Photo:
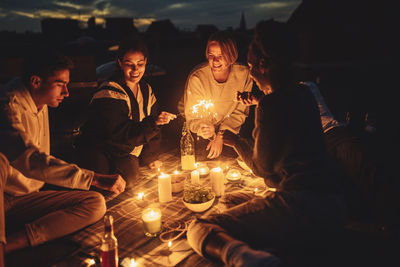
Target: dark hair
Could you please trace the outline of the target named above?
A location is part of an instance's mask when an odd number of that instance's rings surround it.
[[[205,53],[206,55],[207,60],[208,58],[209,48],[210,44],[214,42],[218,43],[221,49],[222,54],[225,60],[230,64],[231,64],[235,63],[238,57],[238,51],[237,46],[235,41],[232,37],[228,32],[220,31],[213,33],[209,38],[207,44]]]
[[[54,72],[60,70],[70,70],[74,67],[72,60],[58,51],[46,49],[36,49],[32,51],[29,55],[24,58],[22,68],[22,79],[25,83],[29,83],[30,78],[34,75],[41,77],[42,79],[46,79],[50,76],[54,75]]]
[[[141,39],[137,37],[129,37],[124,39],[120,42],[119,47],[117,52],[117,56],[120,61],[122,61],[125,54],[130,51],[136,51],[140,52],[145,56],[143,57],[148,58],[149,54],[148,49],[144,41]]]
[[[285,64],[289,64],[296,60],[299,54],[300,50],[299,40],[286,23],[278,22],[271,19],[258,22],[255,28],[254,33],[254,38],[253,40],[254,44],[258,49],[264,58],[277,63]]]

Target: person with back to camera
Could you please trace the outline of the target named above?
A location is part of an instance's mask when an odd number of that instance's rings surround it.
[[[335,233],[342,230],[346,217],[346,207],[336,165],[329,159],[321,128],[321,122],[316,101],[308,88],[293,81],[292,63],[296,57],[297,46],[296,40],[285,24],[271,20],[259,22],[256,26],[254,37],[248,53],[248,62],[252,79],[264,93],[256,107],[255,126],[253,133],[254,146],[250,146],[244,139],[226,130],[224,136],[224,144],[234,147],[235,150],[256,175],[263,178],[267,187],[274,187],[277,191],[268,191],[263,197],[251,197],[219,214],[213,214],[193,220],[188,229],[188,242],[196,252],[209,259],[221,261],[228,266],[280,266],[287,261],[282,255],[291,250],[296,250],[307,243],[319,247],[320,243],[313,243],[323,233]]]
[[[76,231],[98,221],[104,214],[106,210],[105,199],[99,192],[89,191],[91,186],[118,194],[125,190],[125,182],[120,175],[106,175],[87,170],[54,157],[50,153],[48,106],[56,108],[69,95],[68,88],[70,70],[73,66],[71,60],[60,53],[50,50],[34,49],[24,60],[22,77],[13,79],[7,83],[0,97],[0,151],[6,158],[2,159],[0,170],[2,174],[2,192],[4,189],[4,209],[7,225],[7,241],[4,252],[9,253],[29,246],[33,247]],[[43,190],[45,183],[69,189],[67,190]]]
[[[102,83],[91,98],[87,119],[81,129],[82,134],[77,139],[76,143],[79,164],[102,173],[120,173],[124,178],[128,185],[132,185],[137,177],[139,169],[139,163],[155,168],[160,167],[160,163],[157,159],[161,137],[161,125],[167,124],[177,116],[164,111],[158,114],[158,106],[156,98],[150,85],[142,79],[145,72],[148,56],[148,50],[144,42],[139,39],[130,37],[125,39],[120,43],[117,55],[118,69],[110,79]]]
[[[197,142],[196,152],[202,159],[205,158],[213,159],[219,157],[223,151],[232,150],[231,148],[223,146],[223,134],[225,130],[229,130],[234,133],[238,133],[248,114],[248,107],[238,102],[234,101],[235,97],[236,91],[251,91],[253,83],[249,75],[249,70],[247,66],[237,63],[238,53],[236,43],[232,37],[226,32],[216,32],[209,37],[207,44],[205,53],[208,61],[197,66],[192,70],[187,79],[185,87],[184,98],[184,114],[190,130],[201,138]],[[211,100],[213,104],[212,112],[217,115],[212,119],[209,118],[205,120],[198,117],[193,112],[193,106],[199,103],[202,100]],[[232,154],[228,152],[227,155]]]

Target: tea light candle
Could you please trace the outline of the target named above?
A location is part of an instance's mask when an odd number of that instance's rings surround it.
[[[144,194],[145,193],[141,192],[137,194],[139,195],[136,197],[140,200],[144,200]]]
[[[162,202],[167,202],[172,200],[172,193],[171,176],[167,174],[163,173],[162,172],[160,176],[158,176],[158,187],[159,201]]]
[[[226,177],[229,180],[233,182],[235,182],[239,180],[240,180],[241,176],[241,174],[239,170],[235,169],[230,169],[227,174]]]
[[[218,167],[211,169],[210,176],[210,177],[212,189],[217,197],[218,197],[224,194],[225,188],[224,181],[224,177],[222,169],[219,167]]]
[[[194,184],[200,184],[200,178],[199,180],[200,174],[198,170],[193,170],[191,173],[191,183]]]
[[[157,235],[157,234],[161,232],[161,224],[162,226],[161,219],[161,210],[158,208],[148,208],[143,211],[142,216],[143,227],[145,235],[153,237]]]
[[[86,259],[85,260],[84,262],[85,262],[87,267],[90,267],[95,265],[96,263],[94,259],[90,258]]]

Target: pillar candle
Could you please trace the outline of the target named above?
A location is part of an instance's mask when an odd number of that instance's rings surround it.
[[[195,170],[194,169],[191,173],[191,183],[194,184],[200,184],[199,176],[200,177],[199,171]]]
[[[167,202],[172,200],[172,193],[171,176],[167,174],[161,173],[160,177],[159,175],[158,178],[158,187],[159,201],[162,202]]]
[[[224,180],[224,175],[222,169],[219,167],[215,167],[217,168],[213,168],[210,173],[210,177],[212,189],[216,196],[218,197],[224,194],[225,189]]]

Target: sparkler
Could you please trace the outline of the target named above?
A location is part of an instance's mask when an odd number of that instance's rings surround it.
[[[213,109],[214,105],[211,100],[200,100],[199,99],[198,104],[193,105],[192,109],[192,113],[198,118],[205,119],[211,119],[211,120],[217,116],[217,113],[213,113]]]

